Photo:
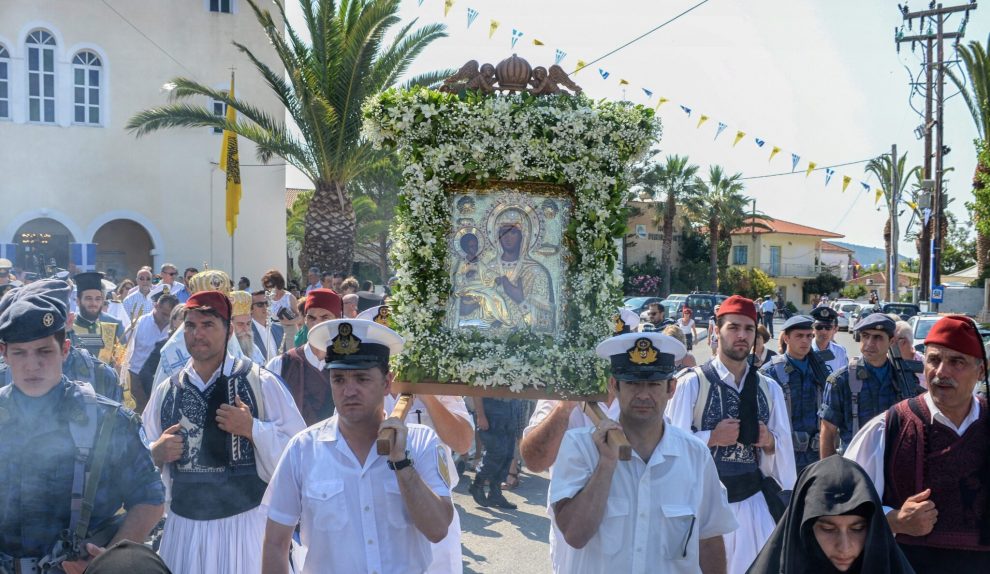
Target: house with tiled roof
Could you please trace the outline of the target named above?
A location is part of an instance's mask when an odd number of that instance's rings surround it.
[[[855,264],[854,257],[855,251],[846,247],[824,240],[821,243],[821,253],[820,264],[839,269],[838,270],[837,276],[846,281],[853,278],[853,271]]]
[[[743,225],[731,232],[732,246],[730,250],[728,265],[733,266],[759,268],[769,275],[777,286],[777,291],[785,301],[790,301],[800,308],[809,306],[812,300],[804,298],[803,287],[805,282],[827,272],[840,277],[844,275],[841,264],[833,261],[834,257],[824,255],[832,251],[832,247],[825,246],[827,239],[840,239],[845,236],[829,231],[779,219],[759,219],[747,218]]]

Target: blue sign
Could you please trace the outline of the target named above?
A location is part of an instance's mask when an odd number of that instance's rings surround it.
[[[944,286],[938,286],[932,289],[931,298],[931,303],[942,303],[944,294]]]

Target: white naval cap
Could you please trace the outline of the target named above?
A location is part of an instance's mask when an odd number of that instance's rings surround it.
[[[387,367],[390,355],[401,353],[405,340],[392,329],[373,321],[358,319],[335,319],[318,324],[308,331],[308,343],[317,349],[326,350],[326,369],[364,369],[380,366]]]
[[[610,360],[612,375],[619,381],[656,380],[670,379],[678,369],[677,363],[687,352],[685,346],[675,338],[660,332],[643,332],[639,333],[629,333],[613,336],[604,340],[597,345],[596,352],[599,357]]]
[[[623,308],[619,308],[616,314],[612,316],[612,322],[614,326],[613,331],[613,335],[617,335],[637,331],[640,321],[640,316],[631,310]]]

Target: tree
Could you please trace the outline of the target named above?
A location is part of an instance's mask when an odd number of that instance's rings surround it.
[[[291,207],[286,209],[286,225],[287,247],[293,259],[301,252],[304,243],[305,231],[305,220],[309,205],[313,195],[313,191],[306,191],[299,194],[296,198]],[[290,266],[289,274],[293,276],[293,270]],[[295,277],[299,278],[306,279],[303,277]]]
[[[690,164],[687,156],[668,155],[664,164],[649,162],[642,166],[636,166],[633,171],[633,179],[634,185],[657,201],[655,222],[662,222],[661,272],[662,280],[661,293],[665,296],[671,293],[671,283],[673,232],[678,202],[687,195],[694,192],[697,185],[698,166]],[[659,203],[662,194],[663,204]]]
[[[986,48],[977,41],[971,41],[968,46],[958,46],[958,53],[966,71],[965,78],[948,67],[946,70],[950,78],[959,90],[969,110],[978,134],[975,144],[978,160],[972,183],[974,198],[972,209],[977,232],[976,245],[976,257],[979,276],[984,276],[990,262],[990,186],[988,181],[990,174],[990,153],[987,153],[987,147],[990,142],[990,85],[990,58]]]
[[[398,159],[393,155],[389,155],[376,162],[375,166],[356,179],[353,186],[355,211],[357,223],[355,252],[378,266],[382,283],[392,275],[388,259],[389,237],[389,229],[394,217],[399,194],[401,171],[398,166]]]
[[[864,171],[874,174],[879,180],[888,209],[888,215],[883,232],[885,244],[885,270],[891,270],[892,244],[900,238],[892,238],[892,219],[900,208],[897,204],[891,205],[891,197],[902,198],[908,184],[922,168],[918,165],[906,170],[906,164],[907,152],[896,160],[896,167],[893,159],[888,155],[883,155],[869,161]],[[896,189],[894,185],[892,171],[895,166],[897,171]]]
[[[183,77],[172,79],[171,104],[141,112],[130,119],[126,127],[139,136],[161,129],[180,127],[210,127],[227,129],[255,143],[260,161],[267,162],[276,155],[305,174],[313,183],[315,190],[306,215],[301,267],[315,266],[328,270],[350,271],[353,259],[356,221],[349,184],[375,162],[377,153],[360,136],[362,121],[361,104],[366,98],[396,84],[422,50],[436,39],[447,36],[443,24],[431,24],[413,30],[416,21],[402,25],[393,35],[390,30],[399,23],[399,0],[301,0],[308,44],[286,18],[283,0],[272,0],[280,18],[259,7],[258,0],[247,0],[285,70],[272,68],[240,42],[233,43],[249,59],[288,112],[293,124],[292,129],[282,120],[241,99],[231,98],[227,93]],[[178,101],[202,95],[232,107],[245,119],[230,123],[207,108]],[[450,73],[446,70],[416,77],[411,84],[432,84]]]
[[[771,277],[759,268],[745,268],[732,266],[725,269],[720,280],[720,289],[726,293],[739,294],[751,299],[764,296],[768,293],[776,292],[777,286]]]
[[[706,180],[696,177],[694,187],[683,201],[693,221],[698,224],[707,226],[709,237],[709,279],[713,290],[718,288],[719,239],[728,239],[729,233],[742,225],[746,216],[746,209],[751,199],[741,194],[744,188],[740,179],[743,175],[739,172],[728,177],[721,166],[711,166]]]
[[[826,272],[820,274],[816,277],[805,282],[802,288],[805,297],[817,294],[827,294],[839,292],[845,287],[845,282],[840,278],[831,274]]]

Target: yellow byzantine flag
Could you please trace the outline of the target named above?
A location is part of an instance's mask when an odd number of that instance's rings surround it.
[[[500,25],[500,22],[499,22],[495,20],[491,20],[490,22],[489,39],[493,39],[492,38],[495,32]]]
[[[576,74],[580,71],[585,67],[587,66],[587,64],[584,60],[578,59],[575,70],[571,74]]]
[[[806,172],[806,178],[811,175],[809,174],[816,169],[817,165],[815,162],[809,162]]]
[[[455,0],[445,0],[444,7],[444,17],[446,17],[451,9],[455,2]]]
[[[744,136],[745,138],[745,132],[739,131],[737,131],[732,145],[733,145],[734,148]]]
[[[842,181],[842,192],[845,192],[847,188],[851,181],[851,177],[849,176],[843,176]]]
[[[226,228],[229,235],[233,236],[237,226],[237,217],[239,213],[239,205],[242,194],[242,189],[239,165],[238,147],[236,134],[228,130],[223,130],[222,145],[220,156],[220,169],[226,173]],[[236,110],[229,104],[226,108],[226,121],[230,124],[236,122]],[[235,96],[234,85],[234,76],[232,71],[229,97],[233,100]]]
[[[537,39],[533,39],[533,41],[532,41],[534,46],[544,46],[545,44],[541,41]]]
[[[880,200],[883,196],[884,195],[882,189],[875,189],[875,204],[878,204]]]
[[[696,127],[696,128],[700,128],[702,124],[706,122],[709,118],[707,115],[701,115]]]
[[[781,151],[781,148],[774,146],[770,154],[768,162],[772,161],[777,154]]]

